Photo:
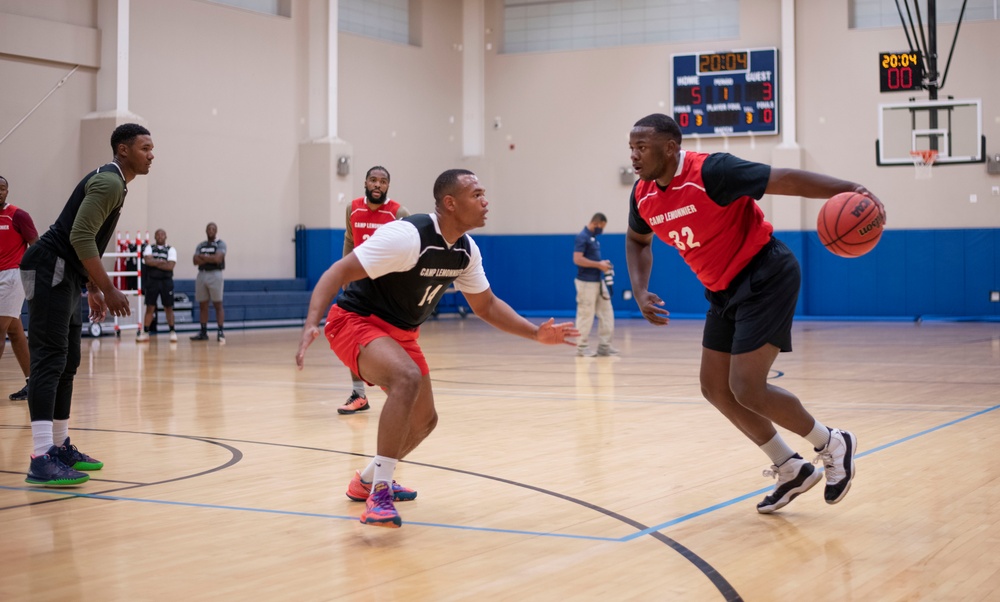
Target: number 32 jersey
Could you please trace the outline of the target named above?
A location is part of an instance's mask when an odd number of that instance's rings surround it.
[[[660,188],[655,181],[636,181],[630,199],[629,228],[640,234],[653,233],[667,244],[674,246],[704,286],[711,291],[722,291],[770,239],[773,229],[755,200],[763,196],[770,176],[771,166],[742,160],[727,153],[709,154],[681,150],[677,172],[666,188]]]
[[[348,284],[336,304],[347,311],[366,316],[373,314],[399,328],[413,331],[429,318],[450,285],[454,282],[458,290],[473,294],[485,291],[490,286],[483,269],[481,252],[469,234],[465,234],[450,246],[442,236],[435,215],[417,214],[383,225],[363,244],[353,251],[369,277]]]

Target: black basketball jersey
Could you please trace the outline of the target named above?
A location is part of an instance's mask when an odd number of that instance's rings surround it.
[[[368,278],[349,283],[337,301],[337,305],[346,310],[364,316],[374,315],[399,328],[410,330],[415,329],[428,319],[452,282],[458,278],[471,262],[471,244],[468,235],[464,235],[449,248],[428,214],[416,214],[402,219],[416,226],[420,239],[420,253],[416,265],[407,271],[389,273],[374,279]]]

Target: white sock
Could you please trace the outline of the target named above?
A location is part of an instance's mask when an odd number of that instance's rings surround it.
[[[376,455],[372,463],[375,465],[374,472],[373,485],[381,480],[390,484],[393,480],[393,474],[398,461],[397,459]]]
[[[375,465],[375,460],[373,459],[360,473],[361,478],[362,482],[368,484],[372,483],[374,477]]]
[[[804,436],[813,446],[816,451],[819,451],[826,447],[830,438],[830,430],[818,421],[815,421],[812,431],[808,434]]]
[[[353,392],[362,397],[366,397],[365,388],[365,384],[363,380],[358,379],[356,380],[352,378]]]
[[[775,434],[775,436],[763,445],[759,446],[762,451],[770,458],[774,466],[780,466],[796,454],[783,440],[779,434]]]
[[[53,420],[52,433],[53,440],[52,444],[61,447],[68,437],[68,427],[69,419],[63,420]]]
[[[33,446],[33,456],[45,455],[53,444],[52,431],[53,433],[53,423],[50,421],[32,421],[31,426]]]

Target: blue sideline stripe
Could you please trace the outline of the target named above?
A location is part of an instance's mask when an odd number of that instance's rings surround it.
[[[537,536],[611,542],[626,542],[705,515],[768,492],[773,488],[768,486],[665,522],[619,538],[602,537],[561,533],[516,530],[422,522],[405,522],[410,525],[505,534]],[[1,490],[16,491],[26,491],[54,495],[116,501],[127,501],[197,508],[228,510],[302,517],[357,521],[357,516],[349,516],[267,509],[229,506],[165,500],[157,500],[72,492],[63,490],[0,486]],[[869,455],[1000,409],[1000,405],[996,405],[959,418],[857,454],[855,458]]]

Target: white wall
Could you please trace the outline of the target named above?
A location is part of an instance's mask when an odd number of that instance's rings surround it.
[[[479,173],[493,205],[486,233],[576,233],[595,210],[609,214],[609,232],[624,232],[629,188],[619,182],[618,169],[628,165],[627,135],[634,121],[650,112],[669,112],[671,53],[780,45],[780,0],[743,1],[739,40],[519,55],[501,55],[502,0],[486,0],[486,141],[484,157],[462,157],[462,53],[481,50],[462,46],[461,0],[422,0],[414,14],[422,43],[419,47],[381,42],[349,34],[339,35],[339,137],[354,147],[349,189],[360,196],[364,170],[377,163],[392,171],[391,195],[413,211],[431,211],[433,179],[447,167],[469,167]],[[146,119],[156,145],[156,160],[146,183],[148,224],[132,224],[128,207],[120,224],[122,230],[165,228],[180,254],[177,277],[194,277],[187,259],[211,219],[230,247],[229,278],[283,278],[294,274],[293,229],[300,221],[298,147],[308,139],[306,12],[301,2],[294,2],[292,19],[265,16],[196,0],[131,0],[130,110]],[[890,228],[1000,227],[1000,198],[989,196],[1000,177],[987,175],[984,164],[937,167],[932,180],[916,182],[911,167],[876,167],[874,155],[878,103],[906,99],[877,93],[877,52],[906,48],[901,28],[851,31],[843,2],[797,2],[798,132],[804,167],[865,183],[887,203]],[[96,108],[96,68],[82,67],[0,146],[0,173],[11,180],[11,202],[27,207],[41,229],[51,224],[79,177],[105,158],[81,158],[80,121]],[[1000,81],[981,49],[997,47],[1000,22],[965,22],[943,94],[982,99],[988,152],[1000,152]],[[73,66],[69,63],[16,54],[16,35],[0,42],[0,136],[22,118]],[[96,27],[97,0],[0,0],[0,20],[11,14],[89,30]],[[726,150],[749,159],[771,162],[779,135],[687,144],[705,151]],[[955,25],[940,25],[938,41],[942,67]],[[819,201],[805,201],[801,218],[806,229],[814,222]],[[770,212],[772,198],[761,203]]]

